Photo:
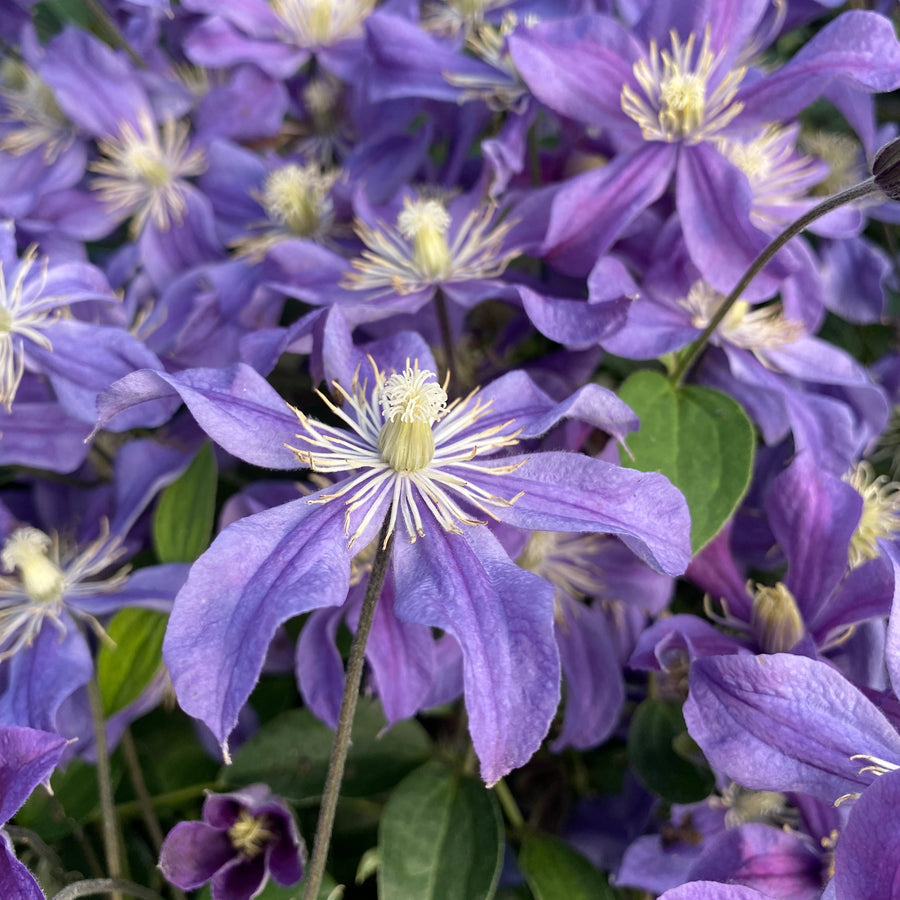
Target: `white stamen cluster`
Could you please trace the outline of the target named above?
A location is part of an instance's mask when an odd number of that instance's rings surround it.
[[[734,304],[718,327],[719,337],[733,345],[757,353],[793,342],[802,337],[805,332],[802,324],[785,318],[780,303],[774,303],[761,307],[753,307],[745,301],[739,300]],[[693,283],[686,298],[678,302],[691,313],[693,326],[699,329],[705,328],[725,298],[704,281]]]
[[[40,148],[47,163],[53,163],[62,151],[68,148],[74,140],[75,132],[60,108],[52,91],[34,70],[22,63],[8,58],[0,70],[0,100],[7,110],[0,118],[1,122],[16,123],[0,137],[0,149],[16,155],[21,155]]]
[[[533,531],[530,536],[518,560],[520,566],[533,572],[552,584],[556,589],[574,597],[596,597],[604,590],[603,573],[597,561],[609,539],[603,535],[537,531]]]
[[[445,2],[429,2],[424,5],[421,20],[422,29],[443,36],[471,35],[476,28],[484,23],[485,14],[509,4],[509,0],[445,0]]]
[[[50,321],[59,305],[59,298],[42,295],[42,289],[46,279],[47,259],[43,264],[40,284],[25,291],[25,281],[36,259],[36,249],[32,246],[23,256],[13,273],[5,273],[0,262],[0,403],[10,410],[25,370],[24,339],[29,340],[48,350],[52,350],[51,342],[41,329]],[[7,281],[7,274],[12,274],[12,282]]]
[[[394,229],[382,222],[376,229],[360,223],[355,230],[368,249],[352,264],[355,271],[344,280],[344,286],[353,289],[410,294],[436,284],[498,277],[518,252],[502,250],[503,242],[511,227],[509,222],[491,228],[495,210],[490,206],[470,213],[451,236],[452,224],[444,203],[435,199],[411,199],[407,197]]]
[[[709,93],[710,81],[719,61],[710,48],[711,32],[708,26],[695,59],[696,36],[693,32],[683,44],[675,30],[670,33],[671,49],[660,51],[656,42],[651,40],[648,55],[634,64],[633,72],[644,96],[629,85],[624,86],[621,93],[622,110],[639,125],[645,139],[649,141],[682,141],[696,143],[706,140],[727,126],[742,110],[744,104],[732,102],[745,73],[744,67],[729,71]]]
[[[368,526],[384,500],[391,500],[390,534],[401,521],[411,542],[425,534],[419,504],[430,510],[444,530],[460,534],[460,524],[473,526],[485,523],[468,513],[459,502],[495,519],[491,507],[509,507],[517,498],[504,499],[479,486],[469,476],[502,476],[519,466],[483,466],[472,459],[518,443],[512,420],[477,431],[471,427],[488,412],[490,401],[482,402],[476,391],[445,406],[446,395],[431,372],[409,363],[403,373],[387,377],[370,359],[375,381],[372,391],[356,374],[348,392],[336,382],[333,386],[339,398],[339,406],[320,393],[321,398],[346,427],[339,428],[313,420],[294,408],[302,429],[295,437],[304,445],[300,448],[290,447],[302,464],[320,473],[353,473],[335,485],[335,490],[308,501],[321,503],[343,498],[346,507],[345,524],[351,547]],[[362,517],[350,535],[351,516],[365,508]]]
[[[261,854],[269,843],[275,838],[275,834],[266,815],[254,817],[245,809],[241,809],[234,823],[226,832],[233,847],[247,860],[252,860]]]
[[[892,481],[885,475],[876,476],[870,463],[862,460],[844,478],[863,498],[863,509],[859,523],[851,539],[849,550],[849,565],[854,568],[880,555],[879,540],[891,540],[900,535],[900,484]]]
[[[361,34],[361,24],[374,7],[374,0],[269,0],[273,11],[286,29],[286,39],[302,48],[309,48],[331,46],[339,41]]]
[[[339,171],[323,172],[317,163],[298,164],[289,163],[269,173],[257,198],[265,210],[268,220],[256,226],[259,230],[234,243],[240,254],[260,258],[270,249],[286,239],[295,238],[323,240],[333,226],[333,206],[329,194],[340,173]]]
[[[796,153],[791,129],[771,126],[753,139],[743,141],[727,138],[719,138],[714,142],[718,150],[747,176],[753,196],[752,221],[763,228],[777,224],[781,219],[772,217],[772,208],[794,205],[806,195],[808,185],[817,180],[817,170],[822,168],[821,163],[808,156]]]
[[[109,540],[108,531],[104,530],[98,538],[81,551],[66,555],[61,554],[58,539],[27,525],[12,532],[0,552],[0,562],[9,575],[0,577],[0,662],[11,657],[34,642],[47,619],[63,634],[66,627],[62,617],[67,608],[71,614],[83,620],[102,639],[109,640],[99,623],[93,616],[67,606],[67,601],[80,595],[93,595],[114,590],[123,584],[127,576],[127,568],[100,580],[88,581],[106,570],[120,558],[122,551],[118,542]]]
[[[133,235],[138,234],[149,219],[162,231],[182,221],[186,208],[184,178],[199,175],[206,169],[206,156],[200,148],[189,150],[187,122],[178,123],[172,118],[164,119],[161,136],[148,110],[140,110],[137,127],[127,122],[123,123],[118,137],[101,140],[98,147],[105,158],[93,163],[90,168],[100,175],[91,182],[110,209],[129,212],[133,215],[131,230]]]

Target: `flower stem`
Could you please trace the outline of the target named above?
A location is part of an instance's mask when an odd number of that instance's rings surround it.
[[[493,787],[495,793],[506,817],[514,831],[518,833],[522,832],[525,826],[525,821],[508,786],[504,780],[500,779]]]
[[[678,387],[702,350],[726,315],[750,283],[779,250],[791,239],[802,232],[814,221],[828,213],[846,204],[879,192],[873,177],[828,198],[808,211],[793,222],[764,248],[751,264],[737,284],[723,301],[699,337],[680,359],[670,375],[670,380],[674,386]]]
[[[350,742],[350,738],[361,682],[367,641],[374,617],[377,601],[382,589],[388,568],[393,540],[393,531],[389,535],[390,508],[381,529],[356,632],[351,647],[338,723],[323,792],[312,857],[307,875],[303,900],[317,900],[324,874],[340,789]]]
[[[107,894],[114,891],[123,893],[141,900],[162,900],[159,893],[121,878],[103,878],[83,880],[70,884],[57,893],[51,900],[75,900],[79,898]]]
[[[101,815],[101,824],[107,871],[112,881],[120,880],[122,874],[121,857],[118,828],[110,770],[110,763],[106,735],[106,726],[100,689],[96,677],[92,677],[87,684],[94,728],[96,764]],[[113,900],[120,900],[122,894],[114,887]]]

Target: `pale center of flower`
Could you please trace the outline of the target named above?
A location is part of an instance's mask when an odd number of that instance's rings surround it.
[[[413,367],[408,364],[404,372],[392,374],[384,384],[379,401],[385,421],[378,436],[378,449],[384,461],[397,472],[413,472],[425,468],[433,460],[435,448],[432,426],[440,417],[447,404],[447,393],[435,380],[436,375],[428,370],[419,370],[417,360]]]
[[[256,817],[252,816],[245,808],[239,811],[236,822],[228,829],[227,833],[233,847],[246,859],[253,859],[263,852],[267,844],[273,840],[275,836],[268,818],[264,815]]]
[[[0,554],[0,561],[6,571],[18,570],[24,590],[33,601],[43,603],[61,601],[65,583],[65,576],[57,564],[50,559],[49,552],[52,542],[49,536],[34,527],[23,527],[14,531],[6,541]]]
[[[753,600],[751,615],[751,626],[761,649],[766,653],[786,652],[792,649],[804,635],[806,630],[795,599],[789,589],[783,583],[779,582],[772,586],[757,585]]]
[[[733,345],[754,352],[775,348],[798,340],[804,333],[803,324],[785,318],[780,302],[754,308],[747,301],[739,300],[733,304],[717,329],[719,335]],[[725,298],[702,280],[694,283],[687,294],[679,303],[691,313],[693,326],[700,329],[705,328]]]
[[[334,181],[334,177],[323,174],[316,164],[299,165],[288,164],[270,173],[265,181],[262,194],[262,203],[270,220],[284,226],[292,233],[301,237],[309,237],[316,233],[328,211],[327,204],[327,195]]]
[[[411,200],[407,197],[404,201],[404,207],[397,218],[397,228],[401,235],[413,243],[413,260],[422,275],[427,278],[436,279],[450,270],[452,260],[447,235],[451,220],[449,214],[441,202],[435,199],[425,199]]]
[[[358,33],[362,21],[372,9],[375,0],[270,0],[272,10],[288,31],[290,39],[301,47],[327,46]]]
[[[695,57],[696,34],[692,33],[684,43],[674,30],[670,35],[670,50],[660,51],[656,42],[651,40],[648,55],[634,64],[633,73],[643,93],[643,97],[628,84],[621,91],[621,104],[624,112],[640,126],[645,139],[667,141],[686,140],[691,143],[700,141],[727,125],[743,109],[742,104],[732,102],[744,74],[744,69],[730,70],[712,90],[710,83],[719,58],[711,51],[711,31],[707,28],[701,45]]]
[[[878,543],[880,539],[891,540],[900,530],[900,484],[890,481],[887,475],[876,476],[870,464],[862,461],[844,478],[861,496],[864,502],[861,517],[851,540],[849,550],[849,565],[854,568],[881,555]]]

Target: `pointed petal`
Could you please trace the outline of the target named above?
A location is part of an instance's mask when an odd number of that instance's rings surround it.
[[[48,780],[67,743],[66,739],[56,734],[25,727],[0,727],[0,825],[9,820],[22,805],[37,785]]]
[[[634,553],[656,570],[672,575],[683,573],[690,561],[690,517],[684,498],[665,476],[628,469],[577,453],[546,452],[527,457],[508,457],[484,460],[483,466],[521,464],[515,471],[483,483],[494,493],[503,488],[503,495],[511,499],[519,491],[525,492],[508,508],[495,509],[495,514],[504,522],[529,530],[580,531],[617,534]],[[476,476],[469,475],[471,481],[476,482]]]
[[[244,518],[227,527],[193,566],[186,584],[176,598],[162,650],[180,703],[186,712],[206,723],[220,742],[225,742],[237,723],[238,715],[258,679],[268,647],[278,627],[289,618],[310,610],[343,603],[348,593],[350,556],[344,531],[344,505],[333,501],[319,507],[305,498]]]
[[[565,681],[565,711],[562,731],[552,745],[554,752],[569,746],[579,749],[587,749],[600,745],[609,735],[615,726],[625,699],[624,684],[621,670],[609,632],[609,625],[602,612],[579,603],[571,598],[562,598],[563,621],[556,623],[555,630]]]
[[[482,778],[490,785],[526,762],[540,746],[559,703],[559,657],[553,633],[553,590],[549,584],[513,564],[487,527],[466,528],[461,535],[444,532],[428,511],[424,511],[426,537],[409,544],[397,541],[394,553],[399,619],[442,629],[455,637],[463,650],[465,695],[473,743],[481,763]]]
[[[900,765],[900,736],[880,711],[836,670],[823,662],[787,653],[755,657],[741,655],[700,659],[693,663],[690,676],[690,695],[683,709],[689,732],[714,767],[749,789],[806,792],[829,803],[872,782],[877,776],[865,770],[866,760],[850,758],[861,753]]]
[[[192,369],[173,374],[145,369],[121,378],[98,399],[98,428],[104,427],[121,412],[143,403],[165,400],[168,407],[161,421],[165,421],[177,407],[176,395],[186,404],[200,426],[210,437],[236,457],[266,468],[294,469],[299,466],[296,457],[283,443],[291,443],[299,425],[296,416],[262,376],[245,364],[239,363],[226,369]]]
[[[4,832],[0,830],[0,896],[22,900],[45,900],[45,896],[34,878],[25,866],[15,858],[8,838]]]

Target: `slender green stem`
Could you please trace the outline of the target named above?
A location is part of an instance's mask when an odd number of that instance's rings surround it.
[[[308,870],[303,900],[317,900],[323,880],[339,794],[349,747],[351,731],[361,684],[366,646],[376,607],[386,577],[393,541],[393,532],[389,533],[390,508],[381,529],[356,632],[351,646],[340,713],[324,788],[312,855]]]
[[[521,813],[509,788],[504,780],[500,779],[493,788],[507,819],[515,832],[521,833],[525,826],[525,820]]]
[[[779,250],[791,239],[807,228],[812,222],[839,207],[878,192],[874,178],[870,178],[829,198],[812,208],[792,223],[762,250],[727,297],[722,302],[717,311],[698,338],[680,359],[670,375],[670,380],[674,386],[680,385],[688,371],[719,325],[750,283]]]
[[[104,718],[102,697],[97,679],[94,677],[87,683],[94,728],[96,764],[101,815],[101,824],[107,872],[112,880],[120,879],[122,874],[121,851],[110,769],[109,753],[106,738],[106,723]],[[119,898],[122,894],[115,892],[113,898]]]
[[[123,894],[138,898],[138,900],[162,900],[161,896],[156,892],[124,879],[116,877],[83,880],[70,884],[53,896],[52,900],[75,900],[79,898],[112,893],[116,896]]]
[[[130,729],[126,727],[120,742],[131,782],[136,794],[142,817],[155,850],[159,853],[164,839],[163,832],[153,805],[153,799],[147,788],[136,745]],[[174,900],[186,900],[186,895],[180,889],[173,885],[169,885],[169,891]]]

